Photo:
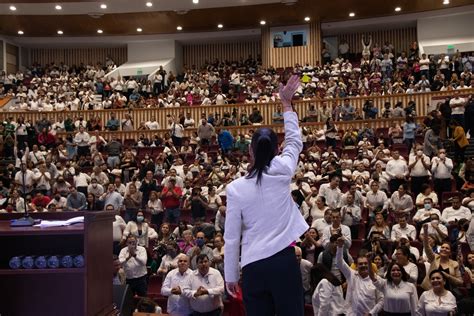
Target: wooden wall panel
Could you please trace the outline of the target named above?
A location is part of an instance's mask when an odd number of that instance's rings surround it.
[[[385,41],[389,41],[394,47],[394,50],[396,54],[400,53],[404,51],[408,52],[412,42],[417,40],[417,31],[416,27],[409,27],[407,28],[394,29],[382,30],[375,30],[371,32],[358,32],[342,34],[337,35],[339,43],[343,38],[348,42],[350,49],[350,53],[362,53],[362,35],[364,35],[367,39],[369,35],[372,35],[372,48],[376,43],[380,46],[384,45]]]
[[[79,65],[80,63],[89,64],[96,64],[99,62],[105,65],[105,59],[109,56],[114,60],[117,65],[124,64],[128,58],[127,46],[120,46],[122,47],[102,48],[31,48],[31,61],[33,64],[37,62],[43,65],[54,62],[57,63],[63,62],[67,65]]]
[[[19,49],[17,46],[7,43],[6,44],[6,53],[5,57],[6,61],[6,69],[7,73],[15,73],[18,71],[19,67]]]
[[[309,36],[308,46],[285,47],[279,48],[273,48],[270,28],[266,27],[262,28],[261,36],[262,48],[262,61],[264,66],[283,67],[293,67],[296,63],[303,64],[308,63],[315,66],[321,59],[321,30],[319,21],[315,21],[310,23],[308,38]]]
[[[216,59],[233,61],[247,58],[250,54],[254,58],[261,54],[261,44],[259,40],[252,41],[225,42],[221,43],[193,44],[183,45],[183,64],[190,66],[194,65],[198,67],[202,66],[207,61],[212,61]]]

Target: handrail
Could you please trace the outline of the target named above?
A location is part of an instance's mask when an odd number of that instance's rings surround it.
[[[345,131],[351,127],[359,129],[367,126],[375,130],[381,128],[389,128],[394,123],[400,124],[404,122],[404,118],[392,118],[388,119],[357,120],[349,121],[339,121],[334,123],[339,131]],[[143,135],[151,141],[156,136],[162,138],[167,133],[169,133],[169,129],[162,129],[158,130],[144,130],[122,131],[101,131],[100,134],[104,139],[109,140],[114,136],[123,141],[128,140],[133,140],[137,141],[140,135]],[[235,136],[242,134],[244,135],[263,127],[272,128],[277,133],[284,133],[284,128],[283,124],[273,124],[271,125],[253,125],[233,126],[219,127],[219,129],[225,129]],[[312,122],[310,123],[301,123],[300,126],[309,130],[322,130],[325,124],[321,122]],[[188,128],[184,130],[184,137],[190,137],[198,130],[195,128]],[[57,133],[57,137],[64,138],[69,133],[61,132]],[[425,118],[420,116],[415,118],[419,123]]]
[[[60,117],[65,118],[69,116],[74,119],[82,115],[86,121],[94,117],[98,117],[104,126],[110,117],[111,112],[115,113],[117,119],[121,120],[125,118],[125,114],[130,114],[134,122],[134,128],[138,129],[140,123],[149,121],[151,117],[155,117],[162,127],[167,127],[169,116],[178,116],[186,113],[190,113],[191,117],[196,121],[196,127],[203,113],[207,115],[216,113],[222,117],[226,112],[231,113],[235,108],[239,114],[245,111],[250,114],[255,107],[260,111],[263,118],[263,124],[270,124],[275,110],[280,103],[276,102],[272,103],[244,104],[213,105],[209,106],[188,106],[168,108],[147,108],[100,110],[66,111],[60,112],[56,111],[52,112],[8,112],[6,111],[0,112],[0,119],[2,115],[11,117],[15,120],[22,116],[33,123],[39,120],[45,113],[50,121],[54,122],[58,121]],[[385,96],[378,96],[358,97],[350,98],[352,104],[360,113],[366,100],[373,100],[374,106],[379,110],[379,118],[383,112],[384,104],[388,101],[392,106],[401,101],[405,107],[411,101],[416,102],[416,112],[418,116],[426,116],[430,107],[434,108],[438,102],[447,96],[451,96],[454,91],[436,91],[436,92],[409,94],[401,94]],[[310,106],[314,105],[316,109],[320,108],[322,102],[328,102],[330,106],[334,103],[340,104],[342,100],[340,97],[333,99],[323,99],[319,100],[315,99],[305,101],[301,100],[295,100],[294,105],[296,111],[301,121],[305,117]],[[474,89],[461,90],[461,95],[466,95],[474,93]]]

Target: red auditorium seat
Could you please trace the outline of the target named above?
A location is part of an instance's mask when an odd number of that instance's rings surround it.
[[[355,258],[358,254],[363,245],[363,242],[365,241],[358,239],[353,239],[352,241],[352,245],[349,250],[350,255]]]

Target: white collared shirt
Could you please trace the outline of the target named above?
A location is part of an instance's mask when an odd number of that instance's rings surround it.
[[[446,157],[444,162],[438,157],[433,157],[432,159],[431,166],[431,170],[434,178],[439,179],[451,179],[451,172],[453,168],[453,163],[451,159]]]
[[[325,198],[326,202],[327,205],[332,208],[338,208],[341,202],[342,196],[341,190],[337,186],[334,190],[330,187],[330,183],[325,183],[320,186],[318,196],[321,196]]]
[[[351,316],[359,316],[368,313],[375,315],[382,310],[384,297],[382,292],[376,289],[372,281],[369,276],[362,278],[357,271],[352,270],[347,263],[344,262],[343,257],[343,248],[338,247],[336,255],[336,264],[346,278],[348,286],[347,285],[346,306],[346,315]]]
[[[457,220],[459,220],[463,218],[467,219],[469,221],[471,220],[472,216],[470,209],[461,205],[459,209],[456,210],[452,207],[448,207],[443,210],[441,218],[440,218],[443,223],[448,223],[452,221],[453,222]]]
[[[184,273],[180,273],[178,268],[177,268],[170,271],[167,275],[163,283],[161,290],[161,295],[168,297],[167,304],[167,311],[170,315],[175,316],[189,316],[192,312],[188,297],[185,296],[183,290],[189,282],[193,270],[187,269]],[[172,289],[179,286],[183,294],[177,295],[171,293]]]
[[[189,299],[192,310],[201,313],[209,312],[223,307],[222,296],[224,293],[224,281],[219,271],[210,267],[208,273],[204,276],[197,270],[191,273],[190,277],[184,288],[184,293]],[[196,297],[194,295],[197,289],[202,286],[207,290],[209,294]]]
[[[420,177],[427,176],[431,175],[430,170],[430,158],[427,156],[423,154],[420,160],[417,160],[417,156],[412,154],[409,155],[409,160],[408,165],[410,165],[416,161],[415,165],[414,166],[411,170],[410,172],[410,176],[415,177]],[[423,162],[427,165],[428,169],[424,167]],[[424,159],[422,163],[421,159]]]
[[[123,248],[120,252],[119,256],[119,260],[123,267],[127,279],[133,279],[142,277],[147,274],[147,266],[146,268],[147,257],[146,248],[139,246],[137,246],[136,257],[131,257],[128,261],[127,259],[130,253],[129,252],[128,247]]]
[[[391,240],[395,242],[399,240],[402,235],[405,235],[411,238],[411,240],[415,240],[416,238],[416,229],[413,225],[407,224],[404,228],[400,227],[400,224],[396,224],[392,226],[391,236]]]
[[[384,294],[384,300],[383,309],[385,312],[396,313],[411,313],[411,315],[415,315],[416,310],[418,302],[418,296],[416,288],[414,284],[402,281],[397,285],[394,284],[386,280],[376,276],[376,281],[372,283],[374,284],[376,288]]]
[[[345,310],[344,307],[345,303],[341,286],[335,286],[326,279],[322,279],[316,287],[312,297],[312,303],[314,314],[314,316],[324,316],[344,314]]]
[[[406,161],[401,158],[397,159],[398,160],[393,159],[389,161],[388,162],[386,166],[386,172],[390,179],[394,179],[398,176],[407,176],[408,174],[408,167]]]

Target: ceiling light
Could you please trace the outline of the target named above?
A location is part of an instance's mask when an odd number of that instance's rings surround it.
[[[182,26],[177,26],[177,30],[180,31],[183,29]]]
[[[265,25],[266,23],[266,21],[262,20],[260,21],[260,25]]]
[[[142,28],[137,28],[136,31],[138,32],[142,32]]]
[[[396,7],[395,10],[395,12],[400,12],[401,11],[401,7]]]
[[[60,5],[56,5],[55,8],[57,10],[62,10],[62,6]]]
[[[349,12],[349,17],[354,17],[355,15],[354,11],[353,13],[352,11],[350,14]]]
[[[451,4],[450,3],[450,1],[448,0],[444,0],[443,3],[445,5]]]
[[[13,6],[11,6],[8,8],[12,11],[16,11],[18,9],[16,7],[12,5]]]
[[[306,17],[303,19],[307,22],[308,22],[312,19],[310,17]]]
[[[102,34],[103,32],[103,30],[99,29],[98,28],[97,33]]]
[[[146,2],[146,6],[148,7],[152,7],[153,5],[153,3],[151,2]]]
[[[107,5],[105,4],[101,4],[100,7],[102,9],[107,9]]]
[[[25,33],[21,30],[19,30],[18,33],[19,35],[23,35]]]
[[[193,4],[198,4],[199,2],[199,0],[192,0]]]
[[[223,24],[218,24],[217,28],[218,27],[219,28],[223,28]]]
[[[62,30],[58,30],[57,33],[59,35],[63,35],[63,31]]]

